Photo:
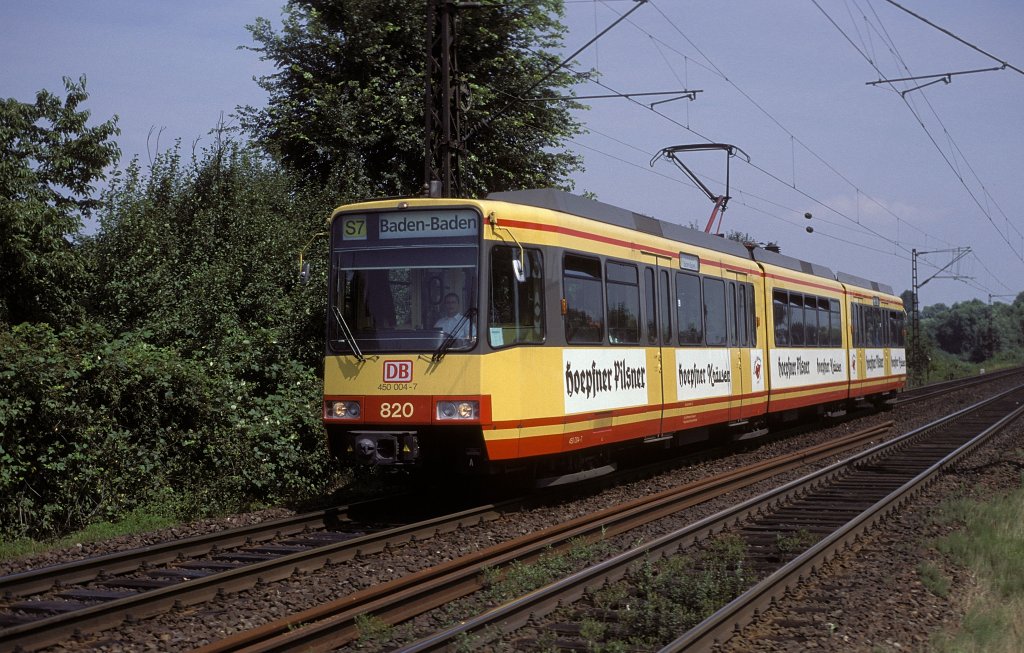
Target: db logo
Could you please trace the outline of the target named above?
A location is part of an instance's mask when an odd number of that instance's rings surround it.
[[[413,360],[393,360],[384,362],[383,382],[404,383],[411,382],[413,377]]]

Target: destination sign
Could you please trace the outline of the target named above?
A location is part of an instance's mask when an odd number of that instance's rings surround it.
[[[379,214],[379,239],[434,238],[444,238],[466,236],[473,236],[479,233],[479,217],[475,212],[468,210],[444,210],[440,211],[392,212]]]

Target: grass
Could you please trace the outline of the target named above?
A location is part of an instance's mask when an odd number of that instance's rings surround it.
[[[0,560],[6,560],[87,543],[106,540],[128,534],[133,534],[151,531],[171,526],[180,522],[176,517],[158,512],[140,509],[131,513],[124,519],[117,522],[100,522],[92,524],[80,531],[55,540],[39,541],[28,538],[22,538],[6,541],[0,541]]]
[[[919,564],[917,568],[918,575],[923,585],[934,594],[945,599],[949,595],[951,582],[936,565],[928,561]]]
[[[983,503],[967,500],[953,501],[943,506],[939,514],[939,521],[961,525],[960,529],[936,541],[935,546],[955,563],[969,570],[977,582],[977,589],[969,599],[966,615],[957,633],[936,635],[932,640],[936,653],[1013,653],[1024,650],[1024,519],[1024,489],[1019,489],[1005,497]]]
[[[602,541],[590,542],[582,538],[573,538],[565,552],[549,551],[532,563],[524,563],[517,561],[501,569],[492,568],[483,570],[483,583],[485,587],[485,600],[493,604],[498,604],[518,597],[568,575],[579,568],[594,563],[607,555],[609,551],[607,542]]]
[[[590,599],[596,607],[614,610],[618,615],[616,627],[601,631],[596,624],[588,624],[587,638],[593,650],[612,651],[658,647],[696,624],[743,591],[756,578],[746,565],[746,544],[736,535],[722,535],[710,542],[706,550],[692,556],[675,556],[638,563],[628,573],[628,581],[611,584],[592,593]],[[606,640],[600,643],[593,641],[602,637]]]

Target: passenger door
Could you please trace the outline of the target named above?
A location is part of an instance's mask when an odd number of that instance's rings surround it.
[[[727,270],[725,275],[726,285],[726,308],[730,358],[732,378],[732,389],[729,410],[729,421],[737,421],[743,419],[745,414],[744,406],[749,400],[751,388],[749,364],[750,359],[749,350],[752,340],[749,303],[753,301],[752,292],[752,285],[747,282],[747,273]]]
[[[665,390],[674,378],[671,360],[666,360],[666,355],[672,356],[673,331],[672,326],[672,294],[669,269],[661,264],[668,261],[665,257],[645,252],[654,259],[652,265],[644,266],[645,322],[645,345],[653,352],[650,380],[656,387],[651,387],[651,395],[658,403],[659,436],[665,433],[664,425],[665,405],[666,401]],[[669,399],[675,400],[674,393]]]

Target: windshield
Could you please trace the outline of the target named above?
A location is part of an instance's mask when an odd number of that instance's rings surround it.
[[[330,350],[350,355],[355,352],[346,342],[345,331],[350,330],[359,351],[365,354],[379,352],[429,352],[464,351],[472,348],[477,341],[478,249],[475,235],[443,238],[422,235],[398,239],[385,235],[376,242],[372,235],[384,221],[371,214],[364,217],[371,236],[354,242],[337,241],[332,262],[332,289],[330,296],[328,338]]]

